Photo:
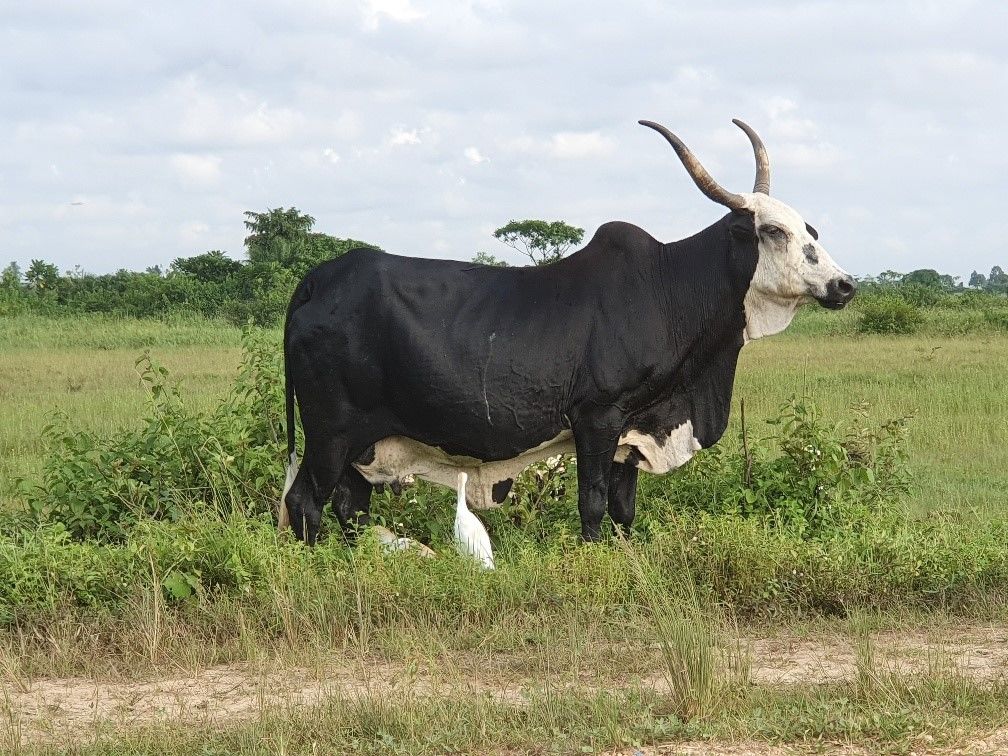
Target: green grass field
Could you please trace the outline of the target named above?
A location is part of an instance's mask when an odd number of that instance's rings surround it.
[[[911,463],[918,480],[914,500],[918,508],[1003,512],[1008,510],[1008,418],[1008,335],[882,337],[829,335],[827,315],[815,312],[784,334],[748,345],[743,351],[738,370],[732,425],[724,439],[731,444],[737,431],[739,400],[745,398],[751,432],[759,433],[780,404],[791,395],[807,392],[827,415],[842,417],[854,403],[869,402],[877,415],[914,415],[910,428]],[[230,326],[199,321],[161,324],[155,321],[71,318],[60,321],[25,315],[0,323],[0,396],[4,404],[0,441],[0,494],[10,507],[13,503],[13,479],[37,474],[45,448],[42,430],[52,412],[64,413],[75,428],[105,432],[132,425],[146,412],[146,397],[134,368],[135,359],[147,348],[183,382],[187,399],[195,408],[212,407],[228,389],[239,359],[239,332]]]
[[[871,753],[966,747],[993,753],[1008,745],[1006,585],[1008,581],[1008,335],[854,336],[832,312],[803,314],[790,332],[746,346],[739,365],[732,424],[722,444],[738,447],[740,399],[745,399],[749,438],[777,435],[765,422],[793,394],[808,394],[828,419],[843,420],[866,401],[877,418],[911,415],[906,446],[913,480],[905,516],[851,524],[848,530],[808,538],[735,516],[679,515],[667,509],[677,476],[642,482],[641,517],[651,528],[633,541],[582,545],[564,536],[530,537],[497,512],[486,516],[499,558],[497,572],[480,572],[438,541],[436,560],[384,555],[368,537],[354,551],[334,537],[311,551],[275,531],[268,516],[194,508],[182,521],[144,522],[123,542],[73,541],[55,525],[27,522],[15,478],[37,481],[48,450],[43,429],[53,411],[66,415],[70,428],[107,434],[140,426],[151,407],[133,364],[146,348],[180,380],[188,407],[209,411],[227,394],[241,358],[241,333],[229,326],[201,321],[157,322],[20,316],[0,322],[0,509],[13,530],[0,534],[0,750],[19,753],[613,752],[691,745],[698,752],[764,753],[781,744],[807,751],[853,744]],[[419,490],[381,505],[423,508],[426,516],[451,520],[447,505]],[[276,459],[276,487],[282,482],[282,459]]]

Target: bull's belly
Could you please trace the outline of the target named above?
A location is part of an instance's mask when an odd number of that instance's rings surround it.
[[[431,482],[455,488],[459,471],[468,474],[466,493],[468,506],[478,510],[499,506],[504,496],[493,497],[494,486],[504,486],[499,491],[510,488],[510,484],[529,465],[560,454],[573,453],[575,449],[571,431],[566,430],[551,439],[508,460],[484,461],[473,457],[451,455],[440,449],[403,436],[388,437],[375,443],[373,458],[365,464],[359,461],[354,465],[369,482],[376,485],[400,482],[411,475]],[[628,462],[647,472],[662,474],[677,468],[686,463],[701,447],[694,435],[691,421],[687,421],[668,433],[655,435],[631,429],[621,436],[614,460],[618,462]]]
[[[440,449],[406,437],[394,436],[380,440],[374,446],[374,459],[366,464],[354,463],[356,467],[371,484],[395,483],[410,475],[453,488],[457,485],[458,472],[465,472],[469,475],[466,490],[467,503],[471,508],[484,509],[499,506],[502,501],[494,501],[493,487],[511,482],[528,466],[549,457],[574,452],[572,433],[568,429],[550,440],[511,459],[487,462],[474,457],[451,455]]]

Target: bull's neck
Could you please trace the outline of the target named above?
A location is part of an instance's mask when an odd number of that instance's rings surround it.
[[[709,344],[737,339],[745,329],[744,301],[757,259],[732,259],[732,245],[726,217],[689,238],[662,245],[658,274],[664,285],[663,292],[671,337],[676,341],[687,338]]]

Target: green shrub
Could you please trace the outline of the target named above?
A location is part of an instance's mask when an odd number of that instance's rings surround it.
[[[983,311],[984,318],[986,322],[992,329],[1003,332],[1008,332],[1008,307],[1000,309],[987,309]]]
[[[365,537],[352,552],[337,538],[307,550],[288,536],[278,538],[270,517],[203,512],[177,522],[139,521],[127,540],[119,543],[76,542],[59,523],[25,527],[0,539],[0,623],[45,623],[56,613],[75,607],[121,612],[152,586],[159,586],[167,603],[193,608],[192,621],[202,621],[220,601],[232,623],[229,632],[244,632],[243,622],[262,622],[264,633],[284,632],[285,613],[293,609],[304,626],[291,630],[336,638],[368,622],[372,628],[409,620],[438,625],[460,643],[459,627],[494,634],[502,616],[537,627],[557,617],[627,617],[640,601],[626,554],[611,544],[536,543],[514,528],[494,535],[498,570],[484,572],[444,547],[433,560],[384,553],[374,539]],[[767,527],[764,521],[727,514],[677,512],[653,522],[648,536],[634,538],[634,548],[652,567],[656,591],[678,596],[684,580],[695,581],[699,599],[726,603],[743,616],[772,616],[783,611],[798,614],[845,614],[853,608],[884,609],[970,606],[1003,597],[1008,578],[1008,521],[983,521],[970,516],[890,524],[872,517],[858,529],[836,530],[815,540]],[[246,610],[236,617],[236,601]]]
[[[793,397],[781,407],[778,416],[768,421],[777,431],[776,436],[746,440],[737,453],[726,441],[701,452],[668,483],[649,476],[642,481],[641,493],[652,500],[652,515],[642,517],[638,527],[647,528],[650,520],[663,520],[673,512],[688,511],[748,517],[775,529],[790,532],[804,538],[823,538],[834,532],[844,532],[878,524],[881,515],[902,511],[902,502],[911,482],[904,444],[907,417],[873,424],[866,406],[858,406],[845,424],[828,425],[821,420],[814,404]],[[740,449],[747,446],[748,458]]]
[[[922,316],[917,306],[895,296],[883,296],[874,298],[863,305],[861,317],[858,322],[858,330],[862,333],[887,334],[911,334],[916,332],[922,321]]]
[[[937,306],[949,295],[939,287],[913,282],[906,282],[892,287],[892,294],[908,304],[920,308],[927,308]]]
[[[26,486],[25,498],[39,521],[60,522],[74,538],[123,539],[141,518],[177,520],[205,506],[223,512],[238,510],[248,514],[273,512],[282,480],[279,461],[284,459],[281,375],[278,350],[264,336],[248,328],[243,335],[243,356],[237,377],[229,395],[213,413],[199,413],[189,408],[179,386],[171,382],[167,369],[157,364],[147,352],[137,362],[137,371],[150,397],[150,412],[139,429],[122,431],[107,437],[72,430],[57,416],[43,434],[52,443],[40,485]]]

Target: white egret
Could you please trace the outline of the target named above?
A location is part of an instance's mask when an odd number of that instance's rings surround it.
[[[486,569],[493,569],[494,565],[490,539],[482,523],[466,506],[465,490],[468,476],[463,472],[459,472],[457,480],[457,507],[454,531],[456,546],[460,554],[472,556],[479,560]]]

